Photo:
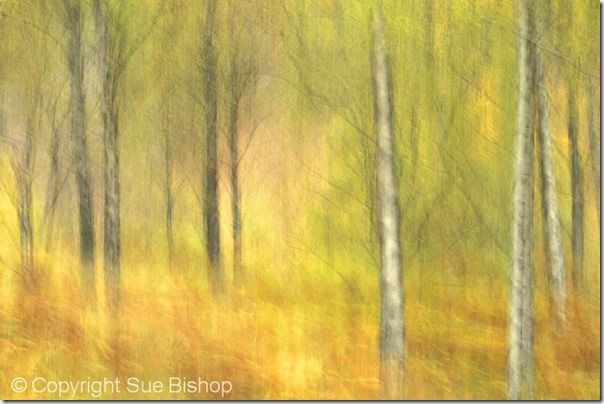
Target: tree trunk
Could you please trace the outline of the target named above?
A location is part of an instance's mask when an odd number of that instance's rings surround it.
[[[542,201],[543,227],[545,251],[548,267],[548,278],[550,282],[550,291],[557,331],[563,330],[566,323],[566,285],[564,259],[561,237],[559,209],[557,200],[555,179],[551,148],[551,140],[544,60],[542,51],[535,49],[534,64],[535,86],[536,87],[538,115],[538,135],[540,150],[541,195]],[[544,32],[544,15],[538,15],[537,26],[541,37]]]
[[[206,149],[204,199],[204,219],[206,240],[206,250],[209,262],[209,275],[210,283],[214,293],[220,294],[223,290],[220,256],[220,231],[218,197],[218,183],[217,110],[216,75],[216,62],[214,46],[215,0],[208,0],[206,12],[206,28],[204,40],[204,51],[202,57],[205,62],[204,75],[205,82],[204,91],[204,97],[206,112],[205,120],[206,124]]]
[[[593,84],[590,82],[587,87],[588,101],[588,127],[590,143],[590,155],[592,162],[591,161],[594,183],[594,190],[596,198],[598,220],[599,224],[601,219],[600,204],[600,145],[597,127],[595,109],[596,101],[593,89]]]
[[[45,250],[47,253],[50,248],[53,236],[54,220],[54,216],[57,202],[60,191],[59,153],[60,145],[60,136],[58,128],[54,125],[51,129],[50,152],[50,168],[44,213],[44,219],[45,223],[44,232],[46,240],[45,245]]]
[[[4,114],[5,102],[5,94],[4,96],[5,90],[0,82],[0,139],[4,139],[5,133],[5,118]],[[5,152],[2,148],[0,142],[0,153]]]
[[[71,98],[70,102],[73,145],[73,151],[78,197],[79,229],[79,250],[84,293],[89,304],[94,304],[96,294],[94,265],[95,253],[95,236],[93,218],[92,196],[87,144],[85,108],[85,97],[83,83],[83,65],[81,51],[81,6],[79,1],[68,1],[65,6],[68,13],[67,22],[69,29],[68,63],[71,75]]]
[[[398,186],[397,182],[394,157],[394,144],[392,122],[392,108],[390,74],[388,62],[381,6],[380,1],[375,8],[373,19],[374,42],[373,57],[373,75],[376,131],[377,138],[376,163],[377,196],[378,204],[378,224],[380,240],[381,304],[380,339],[380,376],[384,398],[401,398],[403,391],[404,347],[403,296],[400,235]]]
[[[35,112],[28,112],[26,134],[23,150],[21,167],[19,169],[19,211],[18,211],[20,231],[21,261],[24,281],[29,285],[33,285],[35,280],[34,275],[34,248],[32,198],[33,139],[34,123],[34,116]]]
[[[95,3],[95,14],[99,45],[100,72],[102,84],[102,98],[101,107],[103,123],[104,163],[104,257],[105,285],[108,307],[113,311],[118,309],[120,304],[120,195],[118,135],[118,109],[115,97],[115,88],[113,67],[110,59],[111,51],[106,3],[98,0]]]
[[[531,399],[534,394],[534,357],[533,336],[532,251],[533,227],[532,223],[533,207],[533,141],[534,127],[533,116],[534,110],[533,96],[534,82],[532,60],[535,51],[532,43],[534,22],[532,6],[529,1],[519,0],[519,89],[517,141],[513,212],[511,282],[510,286],[508,372],[508,399]]]
[[[424,9],[426,33],[425,39],[424,52],[424,59],[425,67],[431,71],[435,64],[434,55],[435,38],[434,23],[434,11],[435,5],[433,0],[424,0]]]
[[[172,152],[169,129],[170,112],[166,113],[166,127],[164,131],[164,152],[165,174],[166,213],[166,231],[168,255],[168,263],[170,272],[174,271],[173,270],[174,246],[173,225],[173,208],[172,179]]]
[[[572,206],[572,232],[573,272],[573,283],[576,290],[583,286],[583,262],[584,224],[583,211],[584,207],[583,182],[583,176],[580,159],[576,119],[577,115],[575,99],[575,89],[573,85],[569,83],[568,106],[568,133],[571,161],[571,184]]]
[[[233,256],[233,269],[234,285],[239,286],[243,283],[244,275],[242,265],[242,228],[240,206],[239,173],[238,128],[238,115],[239,101],[232,97],[229,113],[229,144],[231,164],[232,218]]]

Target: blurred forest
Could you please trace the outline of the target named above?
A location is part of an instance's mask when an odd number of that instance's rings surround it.
[[[9,385],[14,377],[80,380],[119,376],[155,380],[173,376],[232,381],[231,399],[600,399],[600,5],[594,0],[457,0],[440,2],[433,0],[0,0],[0,357],[0,396],[5,399],[58,398],[53,394],[15,393]],[[220,399],[210,394],[118,394],[102,398]]]

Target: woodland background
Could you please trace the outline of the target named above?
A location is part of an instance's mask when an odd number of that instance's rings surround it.
[[[379,372],[380,262],[376,197],[372,11],[376,3],[357,0],[174,1],[68,1],[0,0],[0,337],[0,397],[7,399],[40,398],[31,393],[18,395],[10,391],[10,380],[16,376],[79,380],[114,375],[152,380],[174,375],[230,380],[234,387],[230,399],[373,399],[381,397]],[[504,399],[506,394],[515,147],[517,135],[519,16],[515,1],[438,1],[383,1],[383,19],[390,71],[396,175],[398,181],[405,326],[405,399]],[[598,399],[600,395],[600,211],[599,4],[595,1],[542,0],[544,28],[537,41],[545,70],[553,159],[568,293],[567,326],[562,334],[555,324],[549,289],[539,176],[535,184],[534,292],[536,397],[542,399]],[[119,182],[119,211],[107,222],[107,190],[111,180]],[[90,210],[88,235],[82,234],[82,183],[87,182]],[[106,181],[106,151],[119,155],[119,173]],[[107,144],[106,111],[113,113],[115,145]],[[83,145],[74,128],[85,134],[86,170],[76,150]],[[73,101],[74,77],[80,77],[82,100]],[[184,395],[105,398],[200,398]],[[116,240],[108,239],[108,229],[117,224]],[[207,142],[215,119],[214,144]],[[215,201],[206,199],[213,186]],[[212,202],[217,216],[208,215]]]

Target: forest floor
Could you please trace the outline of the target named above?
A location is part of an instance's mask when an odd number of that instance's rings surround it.
[[[53,380],[90,380],[119,377],[123,382],[129,377],[166,381],[168,377],[229,381],[233,388],[224,399],[379,399],[378,362],[378,274],[368,272],[352,277],[345,284],[338,278],[307,272],[284,271],[279,275],[251,275],[244,290],[232,290],[220,299],[213,299],[204,286],[205,274],[196,273],[176,275],[150,270],[142,264],[138,269],[125,268],[122,310],[118,320],[109,320],[101,302],[94,312],[82,310],[79,285],[70,274],[78,272],[68,265],[56,271],[38,269],[42,287],[26,291],[13,288],[15,275],[6,270],[0,278],[3,290],[8,291],[0,301],[0,357],[4,358],[0,371],[0,396],[4,399],[58,398],[57,394],[14,393],[9,384],[15,376]],[[411,269],[405,281],[407,355],[405,399],[504,399],[506,389],[507,289],[505,277],[471,272],[451,283],[445,270],[422,278]],[[544,288],[536,288],[536,357],[537,399],[600,399],[600,315],[598,283],[592,282],[579,302],[571,293],[568,330],[561,336],[555,335]],[[127,393],[122,386],[121,393],[104,395],[104,399],[220,399],[220,395],[209,393]],[[91,398],[91,394],[79,393],[66,398]],[[97,293],[103,297],[101,281]],[[112,331],[119,322],[119,332]]]

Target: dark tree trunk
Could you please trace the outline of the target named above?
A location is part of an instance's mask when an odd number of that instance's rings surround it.
[[[170,116],[168,110],[166,122],[166,127],[164,131],[164,151],[165,185],[164,183],[166,199],[166,231],[168,259],[168,265],[171,272],[173,271],[174,247],[173,224],[173,206],[174,204],[172,190],[172,147],[171,145],[169,125]]]
[[[44,212],[45,228],[44,230],[46,241],[45,249],[47,252],[50,248],[53,236],[54,220],[54,216],[60,190],[59,154],[60,144],[60,138],[58,128],[54,127],[51,129],[50,158],[50,170]]]
[[[68,50],[68,59],[71,76],[71,117],[74,161],[78,200],[79,226],[79,245],[80,261],[82,268],[82,281],[85,294],[89,303],[93,304],[95,300],[95,274],[94,270],[95,250],[95,235],[93,219],[92,195],[89,162],[88,157],[85,108],[85,96],[83,84],[83,64],[81,52],[81,5],[79,1],[66,1],[67,22],[70,34]]]
[[[590,153],[594,184],[594,189],[597,205],[598,223],[601,219],[600,204],[600,144],[596,121],[597,115],[595,112],[597,101],[595,98],[593,88],[591,81],[588,85],[588,126],[590,145]],[[599,107],[596,111],[600,111]]]
[[[19,168],[19,211],[18,211],[20,230],[21,259],[23,275],[26,284],[32,285],[35,279],[34,274],[34,246],[33,223],[32,200],[32,178],[33,160],[34,112],[30,112],[27,118],[26,134],[23,150],[21,166]]]
[[[583,283],[584,225],[584,204],[583,181],[583,174],[580,159],[577,126],[577,115],[574,90],[574,86],[569,84],[568,105],[568,134],[571,162],[571,184],[572,206],[572,233],[573,271],[573,284],[576,289],[580,288]]]
[[[209,263],[209,275],[210,283],[214,293],[218,294],[222,292],[223,288],[220,253],[220,230],[218,196],[218,151],[216,69],[216,61],[214,45],[215,17],[215,0],[207,0],[206,5],[206,26],[204,38],[204,46],[202,57],[205,62],[203,76],[204,82],[204,97],[206,112],[205,120],[206,124],[206,150],[205,173],[204,196],[203,200],[204,208],[203,212],[204,216],[206,250]]]
[[[232,198],[231,202],[232,212],[233,269],[234,282],[236,286],[240,286],[243,282],[244,276],[242,265],[242,228],[240,206],[239,174],[238,127],[238,112],[239,104],[238,100],[233,97],[229,111],[229,147],[231,163],[231,184]]]

